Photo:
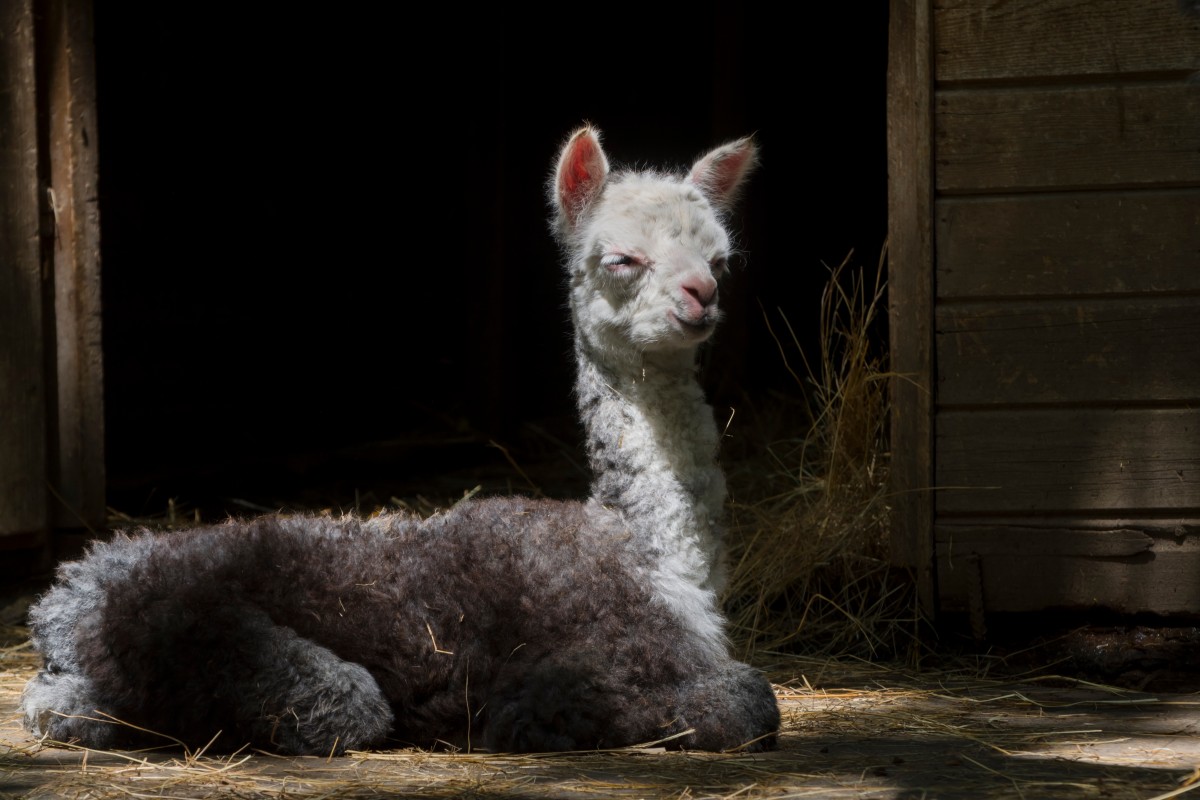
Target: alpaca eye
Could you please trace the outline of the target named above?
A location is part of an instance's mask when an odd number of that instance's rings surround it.
[[[629,255],[617,253],[609,254],[602,257],[600,263],[607,268],[619,267],[624,266],[629,266],[633,264],[633,258]]]
[[[610,272],[616,274],[627,274],[642,265],[638,259],[631,255],[620,253],[610,253],[601,257],[600,264]]]

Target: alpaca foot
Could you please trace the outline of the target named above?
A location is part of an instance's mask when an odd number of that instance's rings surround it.
[[[680,740],[682,747],[716,751],[737,749],[744,752],[755,752],[774,749],[777,744],[777,733],[780,726],[780,715],[777,700],[771,685],[760,672],[741,662],[731,662],[720,669],[700,677],[685,686],[680,697],[680,717],[684,727],[694,729],[693,734]]]
[[[22,695],[21,708],[25,729],[34,736],[47,741],[61,743],[77,743],[91,748],[106,749],[116,746],[119,738],[119,723],[100,714],[89,680],[79,675],[43,669],[27,683]]]
[[[277,628],[275,632],[283,658],[266,669],[259,668],[239,691],[243,693],[242,712],[251,716],[245,721],[254,744],[280,753],[300,755],[339,755],[350,749],[360,749],[380,744],[392,729],[393,713],[374,677],[362,665],[342,660],[329,650],[294,634],[289,629]]]

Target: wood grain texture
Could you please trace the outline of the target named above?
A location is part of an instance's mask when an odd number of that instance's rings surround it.
[[[1047,556],[1092,556],[1096,557],[1133,556],[1150,550],[1154,544],[1154,538],[1146,532],[1132,528],[1096,529],[1064,526],[1058,527],[1027,527],[1016,524],[993,524],[987,525],[940,525],[935,528],[935,536],[940,556],[950,561],[970,555]]]
[[[56,488],[52,522],[59,528],[101,527],[106,517],[104,451],[103,374],[101,330],[100,231],[98,204],[98,165],[92,0],[48,0],[46,13],[45,40],[40,50],[47,64],[45,85],[48,102],[50,175],[55,206],[56,244],[54,251],[54,305],[57,348],[57,413],[53,421],[51,480]]]
[[[1139,187],[1183,187],[1200,185],[1200,85],[1181,82],[1159,84],[945,91],[938,92],[936,102],[937,191],[941,193],[1000,193],[1014,191]]]
[[[891,370],[903,377],[891,379],[891,451],[905,455],[893,461],[889,482],[894,502],[891,539],[893,563],[914,570],[921,607],[929,616],[935,612],[936,580],[933,570],[932,501],[929,490],[932,480],[932,428],[933,288],[931,114],[930,0],[895,0],[890,11],[888,85],[888,262],[890,349]]]
[[[1091,0],[938,0],[932,19],[936,55],[934,109],[936,265],[935,342],[936,385],[934,530],[939,603],[944,610],[1031,611],[1061,608],[1198,613],[1200,606],[1200,453],[1200,85],[1191,78],[1200,68],[1200,20],[1182,14],[1175,0]]]
[[[1028,547],[1034,532],[1019,532],[1011,538],[1005,529],[987,537],[987,548],[968,563],[971,553],[951,526],[938,526],[939,548],[940,603],[945,610],[966,611],[969,606],[969,565],[978,564],[987,611],[1033,612],[1056,608],[1085,610],[1099,607],[1121,612],[1195,613],[1200,606],[1200,540],[1193,538],[1172,539],[1145,536],[1139,541],[1137,531],[1071,531],[1047,532],[1047,539],[1060,542],[1073,535],[1076,541],[1068,548],[1043,547],[1032,552]]]
[[[1200,406],[1171,409],[1031,409],[984,411],[943,411],[936,417],[937,480],[936,507],[940,522],[958,515],[1084,513],[1134,517],[1148,513],[1200,514]]]
[[[1183,291],[1200,292],[1200,189],[944,198],[936,202],[937,292],[941,299]]]
[[[973,303],[940,305],[937,312],[938,406],[1035,404],[1157,403],[1200,401],[1200,296],[1149,295],[1132,298]]]
[[[45,322],[43,309],[38,153],[33,20],[32,3],[16,0],[0,3],[0,152],[0,535],[26,535],[47,527],[46,452]]]
[[[933,12],[937,48],[936,78],[940,82],[1060,78],[1071,76],[1129,76],[1200,70],[1200,20],[1182,15],[1175,0],[1091,0],[1085,4],[1074,0],[941,0]]]

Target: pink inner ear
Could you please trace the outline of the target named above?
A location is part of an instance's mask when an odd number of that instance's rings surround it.
[[[712,152],[696,163],[691,174],[691,180],[701,188],[711,201],[720,206],[727,207],[732,204],[746,178],[756,163],[757,149],[752,140],[747,138],[720,148]]]
[[[735,151],[719,157],[711,167],[710,176],[708,183],[719,194],[724,197],[730,194],[741,182],[744,172],[748,155],[745,151]]]
[[[601,187],[607,175],[607,163],[596,136],[588,129],[583,129],[571,139],[562,155],[557,177],[557,190],[560,207],[569,223],[575,224]]]
[[[598,150],[595,140],[588,136],[579,136],[572,147],[568,157],[568,162],[562,174],[563,190],[564,195],[569,195],[575,193],[581,185],[586,183],[593,177],[589,169],[589,165],[598,159]]]

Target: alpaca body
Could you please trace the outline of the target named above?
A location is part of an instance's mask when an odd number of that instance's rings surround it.
[[[22,695],[25,724],[36,735],[100,748],[161,743],[163,734],[191,746],[239,747],[248,744],[285,753],[326,754],[352,748],[443,743],[494,750],[563,750],[622,746],[670,737],[670,746],[712,749],[771,747],[780,718],[774,695],[764,676],[729,656],[716,594],[722,584],[721,518],[726,486],[716,462],[717,430],[695,376],[695,353],[718,321],[717,280],[724,271],[730,243],[720,220],[755,160],[755,146],[747,138],[712,150],[684,176],[642,172],[610,174],[596,131],[583,127],[564,145],[552,185],[554,231],[565,251],[578,366],[576,394],[595,478],[586,502],[495,498],[464,502],[427,520],[399,514],[358,517],[272,516],[166,534],[141,533],[94,545],[82,560],[61,566],[54,586],[30,611],[33,642],[46,664]]]
[[[267,517],[163,535],[142,533],[95,545],[86,559],[63,566],[56,587],[34,608],[35,642],[47,665],[25,692],[26,725],[37,734],[96,747],[126,747],[166,742],[155,730],[198,748],[222,730],[217,749],[244,745],[290,753],[324,753],[371,746],[449,744],[499,750],[563,750],[625,745],[695,730],[676,744],[713,749],[732,747],[772,731],[778,720],[772,693],[760,675],[708,648],[648,588],[654,558],[623,528],[618,515],[595,504],[509,498],[472,501],[425,521],[396,513],[371,518]],[[730,714],[710,697],[738,698]]]

